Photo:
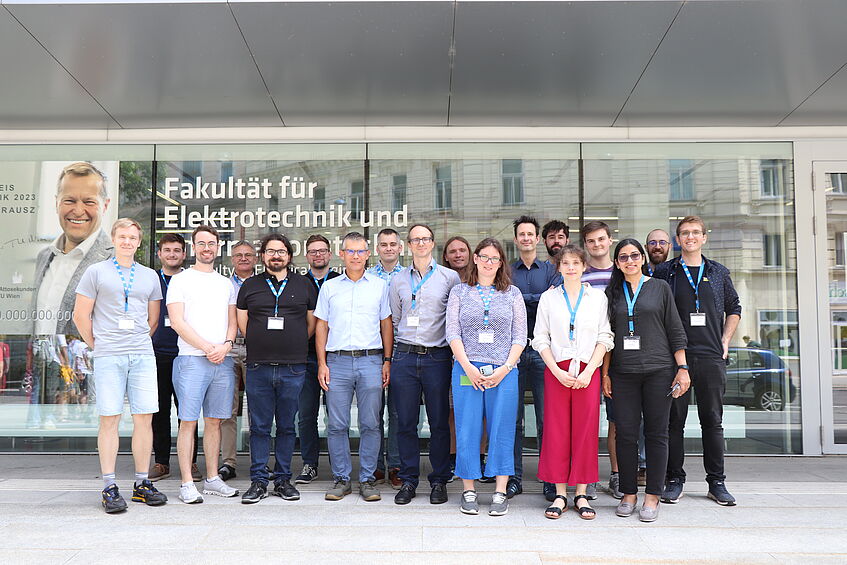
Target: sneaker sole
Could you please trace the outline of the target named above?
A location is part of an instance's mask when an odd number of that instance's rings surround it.
[[[715,497],[712,493],[708,493],[707,496],[710,499],[714,501],[718,504],[722,506],[735,506],[737,502],[727,502],[718,500],[716,496]]]
[[[325,500],[334,501],[339,501],[343,499],[346,496],[352,493],[344,493],[346,494],[339,495],[329,494],[325,494]]]
[[[125,505],[122,507],[118,507],[107,509],[104,504],[103,506],[106,513],[109,514],[113,514],[123,512],[127,510],[127,506]]]
[[[296,478],[294,482],[294,484],[309,484],[314,480],[316,479],[312,478],[308,479],[300,478]]]
[[[660,501],[663,503],[672,504],[677,504],[682,497],[683,499],[684,493],[681,493],[678,498],[674,499],[662,497],[660,497]]]
[[[280,493],[275,492],[271,493],[275,496],[282,498],[284,500],[291,501],[295,501],[300,500],[300,496],[299,494],[295,496],[284,496]]]
[[[490,516],[503,516],[507,514],[508,510],[506,510],[501,512],[499,511],[489,511],[488,514]]]
[[[237,496],[240,492],[237,490],[230,494],[226,494],[211,490],[205,489],[201,492],[204,494],[218,496],[224,498],[231,498]]]
[[[183,499],[181,496],[180,499],[181,501],[187,504],[198,504],[203,503],[203,498],[200,496],[197,497],[189,500]]]
[[[466,509],[460,507],[460,512],[467,515],[478,515],[479,513],[479,509],[473,510]]]
[[[253,504],[257,503],[263,499],[267,498],[267,493],[266,493],[255,499],[246,499],[242,498],[241,503],[244,504]]]
[[[381,500],[381,495],[372,495],[367,497],[363,495],[360,495],[362,499],[366,502],[370,502],[379,501]]]
[[[132,502],[143,503],[149,506],[160,506],[165,505],[167,501],[166,497],[164,500],[159,500],[149,501],[143,498],[133,496],[131,499]]]

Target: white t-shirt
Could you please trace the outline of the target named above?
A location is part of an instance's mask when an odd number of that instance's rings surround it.
[[[173,276],[169,284],[166,301],[167,305],[178,303],[184,303],[183,318],[200,337],[213,344],[220,344],[225,341],[228,327],[228,307],[236,303],[237,295],[231,282],[225,277],[214,271],[207,273],[193,268],[189,268]],[[205,352],[192,346],[179,336],[178,341],[179,355],[205,356]]]

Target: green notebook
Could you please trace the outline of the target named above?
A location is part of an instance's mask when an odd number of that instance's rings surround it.
[[[473,386],[472,382],[471,381],[467,375],[463,374],[460,377],[460,385],[463,386]]]

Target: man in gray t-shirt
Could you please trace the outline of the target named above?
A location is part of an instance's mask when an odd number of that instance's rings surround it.
[[[93,352],[96,402],[99,415],[98,448],[104,485],[102,503],[107,513],[121,512],[128,508],[115,483],[115,467],[119,442],[118,427],[124,407],[124,396],[128,398],[134,426],[132,444],[136,469],[132,500],[157,507],[167,502],[167,497],[156,490],[148,478],[149,461],[152,448],[152,416],[158,409],[157,372],[151,337],[158,323],[162,295],[156,272],[135,262],[134,257],[141,241],[142,229],[135,220],[123,218],[116,221],[111,230],[115,249],[115,257],[91,265],[82,276],[76,290],[76,301],[73,318],[81,337]]]

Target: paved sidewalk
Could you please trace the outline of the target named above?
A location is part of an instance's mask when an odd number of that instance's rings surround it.
[[[412,503],[404,508],[393,504],[394,490],[382,484],[383,501],[365,504],[355,493],[336,503],[322,500],[327,480],[303,486],[301,501],[287,502],[273,496],[253,506],[208,495],[204,504],[187,506],[178,501],[178,479],[161,480],[158,485],[171,499],[165,507],[152,508],[132,503],[124,515],[105,516],[99,505],[100,482],[96,455],[1,455],[0,460],[0,563],[57,563],[127,565],[137,563],[333,563],[472,564],[589,563],[847,563],[847,457],[804,458],[774,457],[728,458],[728,486],[740,504],[724,509],[706,498],[700,459],[690,458],[687,465],[691,479],[679,505],[662,505],[658,522],[650,524],[614,516],[617,501],[603,493],[594,505],[599,515],[593,522],[581,521],[572,509],[557,521],[544,518],[540,484],[531,479],[524,482],[525,493],[512,500],[507,516],[494,518],[484,514],[493,485],[480,485],[482,514],[469,517],[458,512],[460,483],[450,484],[450,502],[439,506],[430,505],[425,480]],[[120,456],[118,482],[127,501],[131,492],[132,458]],[[244,490],[250,484],[241,474],[229,484]],[[533,476],[537,459],[527,458],[527,477]],[[320,479],[327,479],[328,468],[323,459]],[[246,457],[241,457],[242,472],[246,472]]]

